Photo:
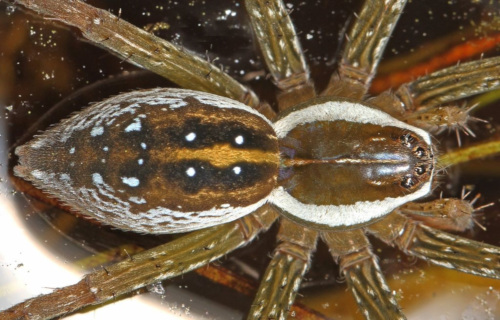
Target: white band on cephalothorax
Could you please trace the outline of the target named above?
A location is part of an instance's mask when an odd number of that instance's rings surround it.
[[[285,191],[283,187],[278,187],[272,191],[269,197],[269,202],[288,213],[302,220],[332,228],[353,226],[366,223],[374,219],[380,218],[403,204],[420,198],[428,194],[431,189],[431,180],[423,184],[421,188],[410,194],[400,197],[393,198],[389,197],[382,200],[372,201],[359,201],[351,205],[319,205],[302,203]]]
[[[329,101],[294,111],[283,118],[274,123],[274,128],[277,134],[278,138],[283,138],[293,129],[299,125],[319,121],[334,121],[343,120],[356,123],[364,123],[385,126],[390,126],[397,127],[411,131],[419,136],[429,145],[431,145],[431,137],[426,131],[407,124],[394,118],[388,114],[379,110],[368,107],[361,104],[347,101],[333,100],[335,101]]]

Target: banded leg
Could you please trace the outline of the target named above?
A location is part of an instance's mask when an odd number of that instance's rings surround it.
[[[368,227],[367,230],[378,238],[387,243],[395,245],[406,253],[437,265],[475,275],[497,279],[500,279],[500,248],[490,245],[447,233],[418,223],[411,220],[396,212],[394,212],[380,221]],[[396,234],[393,230],[401,230]]]
[[[470,96],[494,90],[500,89],[500,57],[496,57],[469,62],[441,70],[422,77],[414,81],[402,85],[394,94],[387,91],[370,100],[371,104],[392,115],[403,119],[411,124],[422,128],[432,133],[439,133],[447,129],[452,129],[456,131],[459,142],[458,131],[459,129],[469,135],[474,135],[467,126],[468,122],[481,120],[470,116],[471,108],[462,108],[455,105],[447,106],[439,106],[443,104],[450,103]]]
[[[381,59],[386,45],[398,20],[402,13],[407,0],[366,0],[364,3],[360,13],[355,18],[356,20],[348,35],[339,66],[339,74],[333,75],[327,88],[322,94],[325,95],[337,95],[355,98],[362,98],[367,91]]]
[[[359,307],[366,319],[405,319],[396,300],[392,295],[390,289],[386,283],[375,256],[371,251],[369,242],[361,229],[356,230],[341,232],[325,232],[321,234],[322,240],[327,244],[334,259],[340,259],[340,267],[353,294]]]
[[[264,275],[248,316],[248,319],[286,319],[291,305],[294,300],[304,274],[309,266],[312,251],[316,248],[317,232],[313,230],[304,228],[286,219],[282,219],[277,239],[281,242],[275,250],[273,257]]]
[[[99,9],[77,0],[16,0],[15,5],[19,4],[47,18],[56,20],[79,29],[84,37],[94,43],[98,44],[112,53],[125,60],[156,73],[170,80],[184,88],[208,92],[228,97],[254,107],[258,106],[259,100],[252,91],[239,83],[214,65],[186,50],[141,29],[129,23],[105,10]]]
[[[228,224],[198,231],[182,237],[168,243],[140,253],[127,260],[86,275],[81,281],[74,285],[55,290],[54,292],[27,300],[0,313],[0,319],[47,319],[70,313],[88,305],[102,304],[121,295],[151,284],[186,273],[207,264],[252,241],[258,233],[268,229],[277,217],[273,212],[262,208],[260,211]]]
[[[398,98],[404,103],[407,112],[415,110],[424,110],[471,96],[500,88],[500,57],[483,59],[461,64],[434,72],[426,76],[421,77],[416,80],[401,86],[395,93]]]
[[[293,25],[284,4],[281,0],[246,0],[245,4],[252,23],[252,25],[267,67],[277,87],[282,90],[278,98],[280,111],[293,105],[310,99],[315,96],[314,88],[301,46],[298,39]]]

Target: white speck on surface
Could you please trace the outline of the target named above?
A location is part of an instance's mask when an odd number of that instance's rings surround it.
[[[192,177],[196,175],[196,171],[193,167],[189,167],[186,171],[186,174],[190,177]]]
[[[70,154],[74,154],[75,152],[75,147],[72,147],[69,151]]]
[[[244,137],[242,135],[238,135],[235,139],[235,143],[239,145],[242,145],[244,142]]]
[[[223,208],[229,208],[230,206],[230,204],[226,203],[225,204],[221,204],[220,207]]]
[[[109,152],[109,148],[110,147],[107,146],[103,147],[103,151],[107,152],[108,150]]]
[[[147,147],[146,143],[142,142],[141,145],[142,149],[144,149],[144,151]]]
[[[144,161],[143,159],[138,159],[138,163],[139,165],[143,165]]]
[[[185,139],[190,142],[195,140],[196,136],[196,133],[193,132],[189,133],[189,134],[185,136]]]
[[[241,172],[241,167],[237,166],[233,167],[233,172],[237,175],[239,175]]]
[[[134,177],[123,177],[121,178],[123,183],[129,185],[131,187],[135,187],[139,186],[140,182],[140,180]]]
[[[92,128],[91,132],[91,136],[93,137],[101,135],[104,133],[104,128],[101,126],[96,126]]]
[[[125,128],[125,132],[140,131],[141,131],[142,126],[141,125],[140,118],[138,117],[134,119],[134,121]]]

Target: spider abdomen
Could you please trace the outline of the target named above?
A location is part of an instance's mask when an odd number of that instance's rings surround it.
[[[236,219],[253,211],[264,204],[267,196],[275,186],[279,160],[277,139],[270,122],[256,111],[235,101],[200,92],[176,89],[153,89],[127,93],[105,100],[86,109],[47,131],[30,143],[17,149],[16,153],[20,156],[20,165],[15,168],[16,173],[81,212],[120,229],[152,233],[182,232],[202,228]]]
[[[278,185],[270,200],[288,216],[305,224],[329,229],[339,227],[343,228],[357,226],[371,222],[387,214],[402,204],[429,194],[433,169],[433,153],[429,135],[422,130],[399,121],[382,112],[361,104],[357,103],[322,98],[294,108],[281,117],[275,124],[279,140],[282,163],[278,179]]]

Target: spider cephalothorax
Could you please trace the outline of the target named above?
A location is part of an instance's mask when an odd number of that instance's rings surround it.
[[[30,317],[54,317],[90,304],[97,304],[160,280],[182,274],[212,261],[253,240],[257,234],[279,221],[278,244],[249,313],[250,319],[285,318],[309,264],[318,239],[325,242],[340,268],[365,318],[376,319],[405,318],[380,271],[366,234],[370,234],[410,254],[439,265],[482,276],[500,279],[500,248],[445,233],[440,230],[462,231],[471,225],[473,208],[465,199],[440,199],[424,203],[413,203],[431,194],[436,167],[453,164],[454,160],[436,154],[429,131],[436,133],[448,128],[467,127],[468,111],[455,113],[457,106],[445,105],[462,98],[500,87],[500,58],[490,58],[457,65],[401,85],[394,93],[388,91],[369,99],[365,98],[384,48],[405,4],[404,0],[366,1],[349,33],[338,68],[324,91],[316,92],[290,17],[281,1],[247,0],[245,4],[268,70],[279,90],[277,112],[263,102],[249,89],[232,79],[214,65],[131,25],[105,11],[99,10],[78,1],[31,0],[18,2],[45,15],[52,16],[81,29],[85,36],[132,62],[149,68],[188,89],[148,89],[121,94],[95,104],[50,129],[16,151],[20,161],[13,171],[82,214],[123,230],[156,234],[195,231],[172,242],[136,255],[130,259],[88,275],[79,283],[17,305],[1,314],[7,318]],[[472,158],[495,152],[480,146],[465,151]]]

